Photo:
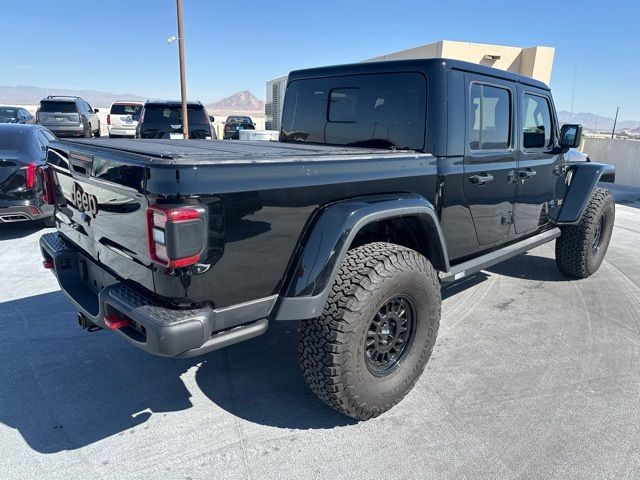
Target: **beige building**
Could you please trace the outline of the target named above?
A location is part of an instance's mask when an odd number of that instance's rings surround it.
[[[364,62],[410,59],[439,58],[447,58],[471,62],[516,73],[534,78],[543,82],[548,85],[550,81],[555,49],[551,47],[537,46],[523,48],[519,47],[442,40],[437,42],[416,47],[364,60]],[[284,76],[267,82],[267,101],[265,107],[267,129],[279,130],[285,88],[288,77]]]
[[[554,48],[541,46],[528,47],[524,48],[498,45],[472,43],[443,40],[438,42],[396,52],[365,60],[366,62],[408,59],[435,58],[447,58],[466,61],[504,70],[534,78],[548,84],[550,80],[554,56]]]

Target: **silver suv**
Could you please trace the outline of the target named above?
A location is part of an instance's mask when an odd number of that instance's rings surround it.
[[[100,121],[97,114],[98,110],[91,107],[86,101],[79,97],[73,96],[49,96],[41,100],[36,116],[36,123],[45,126],[58,137],[84,137],[89,138],[93,136],[100,137]]]

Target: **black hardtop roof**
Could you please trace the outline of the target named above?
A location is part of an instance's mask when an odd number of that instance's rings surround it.
[[[299,79],[333,76],[379,73],[391,73],[399,71],[420,71],[428,74],[434,72],[442,72],[449,68],[507,80],[528,85],[546,90],[550,90],[548,86],[542,82],[526,76],[465,61],[443,58],[425,59],[396,60],[356,63],[297,70],[293,71],[289,74],[288,81]]]

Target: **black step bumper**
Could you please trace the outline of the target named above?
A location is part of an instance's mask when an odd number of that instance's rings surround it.
[[[169,308],[134,288],[82,254],[80,250],[56,232],[43,235],[40,240],[41,251],[44,259],[52,268],[63,291],[80,312],[96,325],[106,328],[105,315],[116,314],[129,319],[129,326],[115,330],[134,346],[153,354],[169,357],[194,357],[265,333],[269,321],[265,318],[253,319],[261,311],[254,306],[245,310],[246,316],[237,311],[232,315],[206,307],[190,309]]]

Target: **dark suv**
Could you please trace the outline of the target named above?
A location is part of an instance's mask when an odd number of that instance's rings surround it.
[[[97,115],[98,110],[91,107],[88,102],[77,96],[48,96],[41,100],[36,116],[36,123],[45,126],[58,137],[83,137],[88,138],[93,136],[100,137],[100,121]]]
[[[255,130],[255,124],[250,117],[246,116],[228,116],[225,122],[224,129],[224,139],[239,139],[240,131],[244,129],[248,129]]]
[[[181,101],[170,101],[156,100],[146,102],[140,113],[132,118],[139,121],[136,131],[135,138],[149,138],[160,139],[164,138],[175,139],[183,139]],[[189,139],[217,139],[216,133],[211,124],[213,120],[200,102],[188,102],[187,107],[188,113]]]

